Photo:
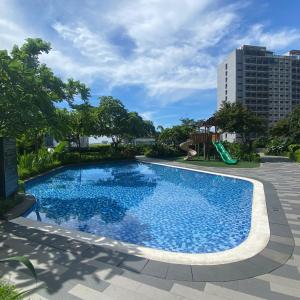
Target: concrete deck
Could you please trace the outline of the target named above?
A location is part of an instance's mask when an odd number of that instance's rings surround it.
[[[249,263],[246,269],[242,267],[239,273],[244,274],[247,268],[250,275],[261,266],[268,266],[269,273],[241,280],[235,280],[229,276],[233,273],[231,268],[223,268],[222,280],[232,280],[218,282],[217,273],[212,273],[208,270],[204,273],[197,273],[192,268],[166,264],[164,268],[162,263],[149,262],[144,259],[133,259],[126,254],[110,250],[104,251],[103,246],[97,246],[83,240],[78,240],[58,234],[44,233],[23,223],[5,222],[2,226],[4,232],[0,237],[0,257],[11,255],[27,255],[33,262],[37,269],[39,280],[36,284],[23,267],[15,264],[1,266],[0,274],[21,288],[35,287],[44,284],[48,285],[35,292],[27,299],[163,299],[271,299],[300,299],[300,165],[282,159],[270,158],[265,158],[266,162],[259,168],[249,169],[210,168],[200,167],[198,169],[240,176],[256,178],[274,186],[279,197],[281,207],[274,202],[268,208],[272,230],[268,249],[262,255],[255,263]],[[282,222],[287,219],[293,238],[289,237],[290,229]],[[193,168],[189,163],[186,167]],[[276,199],[276,192],[272,195]],[[289,257],[293,249],[294,253]],[[295,240],[295,249],[293,244]]]

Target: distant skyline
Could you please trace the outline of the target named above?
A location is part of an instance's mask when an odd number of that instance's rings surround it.
[[[111,95],[121,100],[129,110],[136,111],[146,118],[152,120],[157,125],[169,126],[180,123],[179,118],[191,118],[200,119],[209,117],[216,109],[217,65],[233,50],[243,44],[262,45],[279,54],[283,54],[292,49],[300,49],[300,22],[299,17],[300,1],[296,0],[285,2],[277,0],[262,1],[258,0],[240,1],[218,0],[138,0],[134,1],[116,0],[107,1],[59,0],[48,1],[44,0],[0,0],[0,49],[10,49],[15,44],[21,45],[27,37],[39,37],[50,42],[53,50],[47,55],[43,55],[42,61],[54,69],[56,74],[65,79],[71,77],[81,80],[91,88],[91,103],[96,106],[100,95]]]

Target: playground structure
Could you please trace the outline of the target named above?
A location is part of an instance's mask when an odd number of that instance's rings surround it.
[[[179,147],[183,150],[187,152],[187,157],[185,157],[185,160],[188,160],[197,155],[197,151],[194,150],[189,148],[189,146],[194,144],[194,143],[192,139],[188,139],[188,140],[180,144]]]
[[[187,152],[187,157],[186,155],[185,160],[190,160],[198,154],[199,156],[201,144],[202,145],[203,153],[204,160],[210,160],[211,152],[212,149],[215,148],[223,161],[227,164],[231,164],[232,165],[237,163],[239,161],[232,159],[229,153],[221,142],[219,133],[217,133],[217,128],[213,117],[205,121],[200,121],[195,124],[196,128],[196,132],[191,134],[189,139],[178,146],[182,149]],[[194,146],[196,148],[191,150],[190,146]],[[214,128],[214,131],[211,130]]]

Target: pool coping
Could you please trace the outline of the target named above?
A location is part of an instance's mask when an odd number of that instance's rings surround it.
[[[114,259],[109,259],[108,263],[119,266],[132,271],[161,278],[191,281],[227,281],[248,278],[267,273],[277,268],[286,262],[293,252],[294,246],[294,241],[288,224],[282,209],[280,201],[272,184],[252,177],[247,179],[255,180],[261,182],[264,188],[269,219],[270,238],[265,246],[257,253],[250,257],[235,261],[218,264],[200,265],[192,262],[188,263],[176,263],[173,261],[165,262],[154,259],[142,257],[137,246],[131,248],[132,245],[121,251],[119,247],[121,242],[74,230],[65,229],[59,226],[47,224],[20,217],[12,221],[15,225],[24,226],[68,238],[88,244],[91,249],[95,248],[103,252],[108,252],[107,256]],[[195,171],[199,171],[216,174],[224,176],[235,177],[244,179],[244,177],[235,176],[206,171],[198,167],[190,170]],[[170,162],[154,160],[157,163],[170,164]],[[121,262],[115,257],[122,257]],[[181,167],[177,165],[172,167]],[[279,234],[280,240],[277,239]]]

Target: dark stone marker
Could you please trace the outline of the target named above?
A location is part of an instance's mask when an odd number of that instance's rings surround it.
[[[9,138],[4,138],[0,137],[0,198],[7,198],[17,192],[18,188],[17,160],[16,151],[16,140]]]

